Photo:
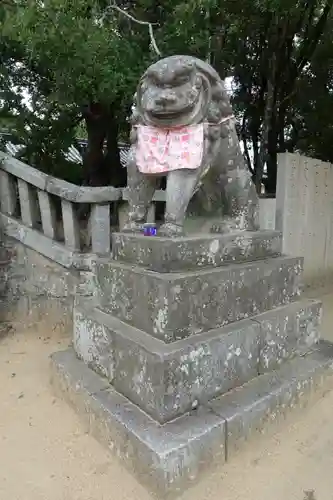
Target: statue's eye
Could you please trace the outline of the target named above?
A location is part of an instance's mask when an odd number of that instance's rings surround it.
[[[156,87],[160,87],[164,85],[163,84],[160,79],[155,75],[151,75],[149,78],[149,84]]]
[[[188,84],[189,82],[189,78],[185,76],[181,76],[177,78],[177,84],[178,86]]]

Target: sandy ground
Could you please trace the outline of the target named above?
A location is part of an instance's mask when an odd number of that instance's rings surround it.
[[[54,332],[42,336],[29,332],[7,336],[0,341],[0,376],[1,398],[0,429],[0,500],[151,500],[149,494],[95,440],[85,433],[76,414],[62,401],[55,399],[49,386],[48,355],[53,351],[68,347],[70,339]],[[206,477],[195,487],[185,493],[180,500],[333,500],[333,494],[333,393],[330,393],[296,419],[291,417],[274,437],[262,437],[227,464]],[[330,328],[333,322],[333,293],[323,297],[325,310],[324,319],[324,336],[333,340],[333,332]]]

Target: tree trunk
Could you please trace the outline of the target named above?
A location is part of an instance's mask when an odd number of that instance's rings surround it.
[[[83,182],[85,185],[98,186],[112,185],[116,187],[122,187],[126,185],[127,176],[126,175],[126,169],[121,167],[118,143],[118,136],[119,128],[112,108],[108,109],[98,104],[92,104],[84,114],[88,138],[88,145],[83,162]]]
[[[277,170],[277,155],[275,154],[267,157],[267,178],[265,182],[265,190],[267,194],[275,194],[276,190]]]
[[[273,114],[274,110],[274,92],[275,94],[274,76],[268,80],[267,94],[264,117],[263,121],[262,130],[261,144],[258,157],[258,163],[256,171],[255,182],[257,191],[259,194],[261,190],[261,186],[264,170],[265,165],[268,161],[269,139],[271,131]]]
[[[88,111],[84,115],[87,130],[88,144],[83,160],[83,185],[97,186],[104,185],[101,176],[101,172],[103,169],[103,163],[104,157],[103,150],[106,133],[106,121],[105,116],[98,105],[91,105]]]
[[[108,122],[107,133],[106,153],[104,160],[103,170],[105,173],[105,179],[106,183],[115,187],[125,187],[127,184],[127,172],[126,168],[121,165],[119,148],[118,143],[119,126],[113,112],[111,111]]]

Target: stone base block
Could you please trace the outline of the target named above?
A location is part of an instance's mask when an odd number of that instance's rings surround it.
[[[284,419],[288,411],[294,409],[301,409],[307,406],[313,397],[319,397],[322,393],[319,389],[329,390],[333,389],[333,344],[323,341],[319,345],[318,350],[304,357],[300,357],[283,364],[280,369],[268,374],[262,375],[251,381],[241,388],[232,391],[212,401],[208,405],[216,414],[221,416],[225,419],[227,432],[226,449],[226,460],[242,447],[243,443],[258,433],[263,433],[268,430],[267,423],[272,424]],[[329,376],[329,380],[325,383],[327,376]]]
[[[179,492],[181,488],[195,480],[207,467],[212,461],[224,463],[225,458],[225,442],[224,419],[216,415],[209,409],[203,409],[200,414],[196,412],[191,415],[187,415],[163,426],[161,426],[124,397],[109,387],[108,382],[88,368],[84,363],[76,358],[73,350],[53,354],[52,359],[52,382],[59,396],[63,396],[79,412],[88,428],[87,431],[92,434],[126,465],[125,466],[147,487],[160,495]]]
[[[240,388],[232,391],[209,404],[162,426],[145,414],[135,405],[109,387],[108,381],[94,372],[76,358],[72,349],[52,355],[52,383],[59,396],[63,396],[79,413],[87,426],[87,430],[119,458],[130,471],[135,474],[139,481],[160,497],[175,496],[199,479],[202,475],[216,464],[223,464],[244,441],[265,430],[269,423],[278,423],[292,409],[306,406],[313,396],[319,397],[326,390],[332,386],[333,362],[333,344],[322,343],[316,352],[285,363],[279,371],[262,375]]]
[[[228,326],[206,332],[191,338],[168,344],[154,338],[93,307],[89,308],[89,302],[76,306],[74,317],[74,347],[79,357],[95,370],[108,378],[115,388],[159,422],[164,423],[215,397],[247,382],[262,372],[272,370],[291,357],[307,352],[318,342],[321,311],[321,302],[309,300],[303,300],[254,317],[250,320],[243,320]]]
[[[184,273],[159,273],[108,260],[98,260],[96,264],[97,302],[103,310],[165,342],[171,342],[250,317],[291,302],[299,297],[303,258],[278,257],[263,261],[259,261],[249,264],[238,264]]]
[[[281,364],[292,356],[306,354],[319,340],[322,315],[322,305],[320,301],[310,300],[300,300],[286,306],[274,309],[253,318],[260,326],[261,336],[260,340],[259,367],[259,373],[263,373],[267,371],[271,371],[278,368]]]
[[[113,233],[112,238],[112,251],[114,260],[144,267],[153,271],[164,273],[179,271],[193,270],[206,267],[218,267],[226,264],[251,261],[277,256],[281,254],[282,244],[282,234],[277,231],[258,231],[256,232],[240,232],[225,234],[193,236],[172,239],[156,237],[147,237],[140,235],[121,233]]]

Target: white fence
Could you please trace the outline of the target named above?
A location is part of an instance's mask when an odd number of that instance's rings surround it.
[[[304,256],[304,272],[305,282],[309,284],[315,282],[322,284],[333,283],[333,165],[329,163],[296,154],[280,154],[278,161],[278,171],[276,201],[276,229],[283,230],[283,253],[294,256]]]
[[[259,198],[259,217],[260,229],[273,230],[275,229],[276,221],[275,222],[276,214],[276,198]]]
[[[278,161],[277,187],[276,198],[260,198],[260,229],[276,229],[283,231],[283,252],[290,256],[304,256],[304,276],[305,284],[312,285],[333,285],[333,165],[329,163],[296,154],[279,154]]]

